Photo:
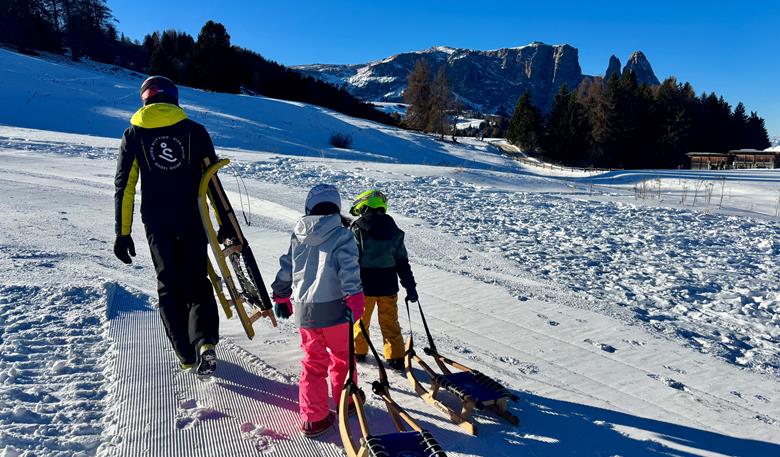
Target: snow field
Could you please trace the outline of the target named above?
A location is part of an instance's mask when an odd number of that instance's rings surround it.
[[[0,325],[2,329],[0,359],[0,404],[0,442],[5,449],[5,456],[22,455],[22,450],[48,456],[94,455],[100,448],[105,438],[105,406],[110,400],[113,354],[110,341],[106,338],[107,326],[105,294],[100,286],[81,284],[63,285],[59,287],[43,287],[35,285],[0,285]],[[49,252],[10,252],[5,245],[1,255],[22,266],[40,268],[53,268],[58,259]]]
[[[424,306],[440,349],[499,379],[522,397],[511,409],[521,418],[521,428],[511,428],[479,413],[481,437],[466,437],[411,393],[407,379],[391,372],[392,395],[456,456],[565,455],[656,455],[660,452],[697,455],[773,455],[779,422],[777,381],[720,362],[605,314],[562,287],[539,279],[519,268],[514,260],[429,222],[421,213],[397,217],[407,234]],[[106,404],[93,399],[81,408],[101,411],[105,429],[98,455],[178,455],[174,449],[187,449],[188,455],[212,455],[217,446],[230,446],[239,455],[323,455],[330,451],[308,451],[296,441],[294,403],[300,353],[297,332],[289,321],[275,329],[259,321],[257,339],[248,342],[236,321],[222,321],[221,372],[213,384],[198,383],[185,373],[178,373],[155,312],[153,271],[138,223],[134,231],[139,254],[132,268],[118,265],[110,250],[113,167],[112,153],[97,140],[84,137],[63,155],[68,143],[50,143],[27,132],[25,142],[6,138],[0,158],[0,187],[8,199],[0,203],[6,217],[0,220],[3,243],[11,252],[41,251],[63,259],[53,267],[0,260],[0,283],[54,284],[82,282],[120,284],[106,303],[126,302],[122,307],[108,306],[108,325],[116,378],[103,380],[104,390],[115,393]],[[233,152],[239,160],[233,170],[258,166],[263,172],[244,174],[253,209],[246,230],[267,281],[272,278],[309,184],[323,176],[342,187],[370,185],[362,179],[387,180],[404,196],[392,199],[394,210],[407,208],[402,202],[424,194],[465,198],[451,188],[454,179],[481,180],[485,174],[429,167],[389,165],[356,167],[350,162],[312,161]],[[390,425],[380,401],[369,394],[369,416],[379,431]],[[321,448],[339,453],[336,431],[324,437]],[[360,366],[361,380],[370,381],[376,376],[371,363]],[[523,186],[546,188],[550,181],[532,177]],[[418,318],[413,316],[416,342],[425,341]],[[131,366],[141,366],[151,376],[139,378]],[[230,174],[222,177],[231,192],[237,188]],[[39,438],[31,444],[45,450],[51,443]],[[274,388],[257,388],[266,379]],[[14,405],[24,402],[18,395],[10,399]],[[35,228],[35,237],[19,229]],[[476,205],[463,215],[483,208]],[[401,312],[404,330],[409,325]]]

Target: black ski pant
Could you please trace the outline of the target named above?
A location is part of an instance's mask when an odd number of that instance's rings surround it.
[[[154,228],[146,225],[146,233],[158,281],[159,311],[168,337],[181,362],[190,364],[196,362],[196,349],[202,344],[216,344],[218,340],[218,311],[211,283],[208,278],[207,267],[208,260],[206,235],[198,224],[198,229],[186,231]]]

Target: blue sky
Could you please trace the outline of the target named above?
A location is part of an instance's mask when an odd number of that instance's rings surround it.
[[[633,50],[642,50],[647,56],[660,80],[671,75],[692,83],[697,92],[714,91],[722,95],[733,105],[741,101],[765,118],[770,135],[780,135],[780,2],[771,0],[705,1],[606,2],[602,1],[458,1],[294,1],[108,0],[108,4],[119,21],[118,30],[137,40],[151,31],[172,28],[195,35],[209,18],[226,25],[234,44],[251,49],[285,65],[313,63],[360,63],[383,58],[400,52],[440,45],[477,49],[490,49],[523,45],[533,41],[555,44],[567,43],[579,49],[581,67],[586,74],[603,74],[611,54],[617,55],[623,64]]]

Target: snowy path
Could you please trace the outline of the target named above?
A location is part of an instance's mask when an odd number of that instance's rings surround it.
[[[157,311],[146,304],[143,299],[115,287],[109,297],[108,311],[111,318],[109,336],[116,344],[116,428],[122,439],[109,454],[118,456],[171,455],[171,449],[178,450],[174,455],[211,456],[216,448],[226,456],[256,456],[259,452],[282,456],[341,456],[339,447],[327,442],[307,440],[298,433],[297,390],[284,376],[266,368],[255,358],[229,340],[223,340],[219,346],[220,364],[216,375],[210,382],[200,381],[191,373],[178,370],[163,330]]]
[[[131,268],[120,265],[111,255],[112,226],[113,162],[52,154],[7,150],[0,151],[0,234],[0,328],[0,381],[4,406],[0,408],[0,446],[8,453],[24,450],[51,455],[216,455],[229,448],[232,455],[340,455],[336,431],[318,442],[304,441],[297,433],[296,400],[300,353],[295,326],[285,321],[275,330],[265,323],[257,323],[258,337],[248,342],[236,321],[222,321],[221,367],[215,383],[200,383],[187,373],[178,373],[154,308],[154,273],[141,235],[136,237],[139,255]],[[414,395],[404,377],[391,373],[392,395],[443,443],[451,456],[580,455],[658,456],[667,455],[780,455],[780,390],[776,378],[746,371],[588,307],[572,307],[578,300],[562,287],[513,271],[500,251],[493,252],[412,218],[400,218],[418,255],[414,267],[426,311],[440,349],[503,381],[522,398],[512,409],[522,420],[519,428],[509,427],[480,414],[481,436],[472,438],[455,429]],[[247,230],[265,277],[271,278],[304,194],[302,188],[248,178],[255,224]],[[370,395],[368,414],[381,431],[388,421],[379,401]],[[371,381],[375,376],[371,363],[360,367],[362,381]],[[303,186],[316,173],[300,165]],[[334,166],[329,173],[336,179],[344,174]],[[416,341],[424,340],[415,318]],[[86,152],[100,155],[100,151],[84,146]],[[468,249],[468,261],[459,258]],[[40,315],[65,317],[40,319]]]

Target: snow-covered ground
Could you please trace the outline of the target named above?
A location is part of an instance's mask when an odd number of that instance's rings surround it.
[[[233,175],[244,178],[250,199],[242,198],[252,224],[245,228],[265,278],[272,278],[309,186],[320,181],[337,184],[347,200],[371,185],[389,193],[391,210],[405,231],[423,305],[440,349],[501,380],[522,399],[511,407],[522,423],[516,429],[479,414],[480,437],[465,436],[415,396],[404,377],[391,373],[392,395],[455,456],[575,455],[727,455],[780,456],[780,267],[780,227],[768,197],[780,187],[780,175],[771,171],[720,174],[652,171],[583,176],[550,176],[541,168],[516,164],[488,144],[468,139],[452,144],[342,116],[319,108],[256,97],[229,96],[184,89],[182,104],[212,131],[220,153],[235,161],[222,177],[237,208],[240,200]],[[113,178],[117,140],[136,102],[138,76],[99,65],[73,64],[0,52],[0,192],[0,450],[6,455],[341,455],[336,431],[315,442],[304,440],[296,431],[297,379],[301,355],[295,326],[283,321],[278,329],[258,321],[258,337],[249,342],[237,322],[222,320],[221,365],[214,383],[200,383],[177,371],[157,317],[154,273],[139,222],[133,229],[139,256],[131,267],[113,259]],[[683,181],[720,183],[725,175],[728,191],[682,199]],[[355,151],[331,149],[326,144],[333,122],[355,137]],[[369,397],[368,415],[379,431],[390,427],[380,400]],[[662,175],[660,199],[646,186],[640,196],[636,185],[653,183]],[[360,366],[362,383],[376,379],[373,363]],[[122,113],[111,116],[99,100],[112,100]],[[419,322],[413,313],[415,336],[421,341]]]

